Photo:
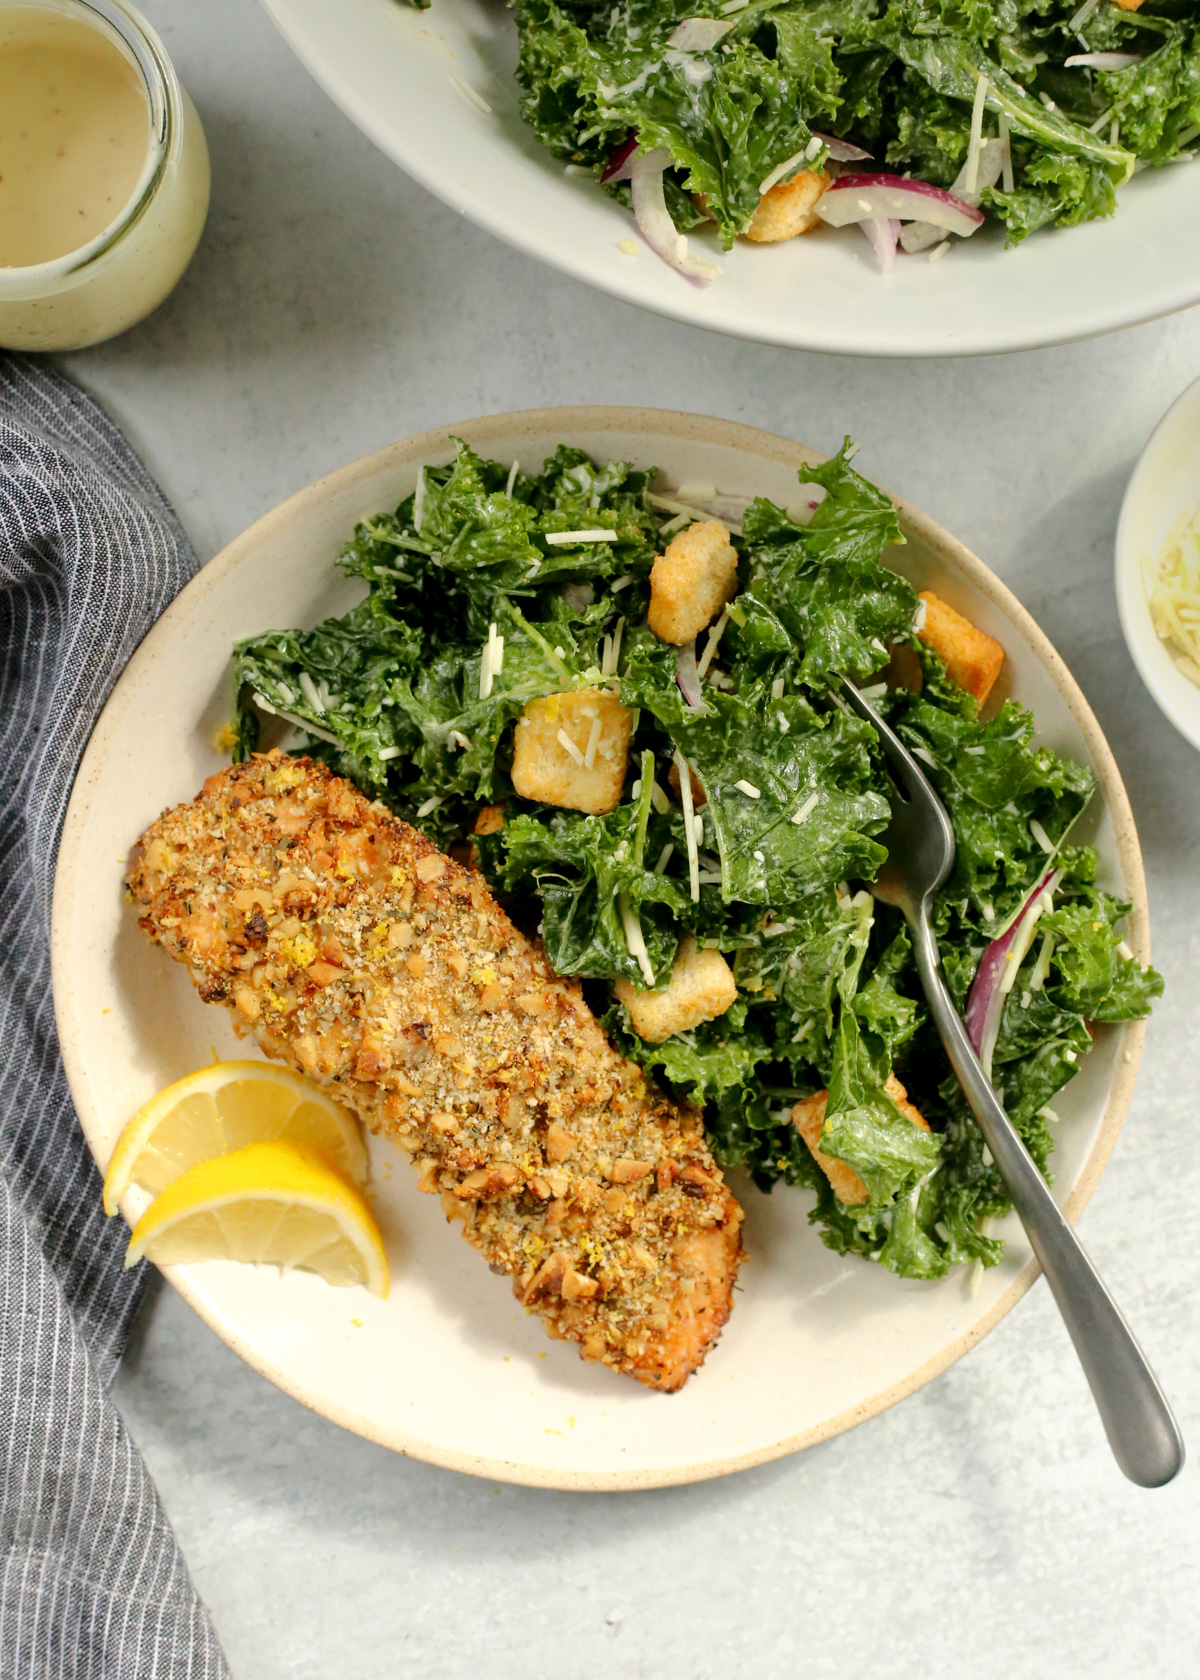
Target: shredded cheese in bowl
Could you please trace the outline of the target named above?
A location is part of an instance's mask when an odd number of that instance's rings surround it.
[[[1146,594],[1156,633],[1167,644],[1178,670],[1200,688],[1200,506],[1181,514],[1156,557],[1143,559],[1143,569]]]

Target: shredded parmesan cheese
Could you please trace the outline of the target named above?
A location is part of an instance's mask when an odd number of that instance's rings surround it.
[[[1200,507],[1183,513],[1175,523],[1156,558],[1143,560],[1144,585],[1154,627],[1159,637],[1167,645],[1177,669],[1191,682],[1200,687]]]
[[[1007,115],[1002,113],[998,120],[998,128],[999,136],[1004,146],[1004,154],[1002,166],[1002,180],[1003,190],[1007,193],[1013,193],[1015,189],[1010,126]]]
[[[617,674],[621,642],[626,620],[622,617],[618,621],[612,636],[605,635],[602,642],[601,676],[608,677]]]
[[[600,716],[595,716],[592,721],[587,742],[583,756],[583,766],[589,769],[594,768],[596,751],[598,746],[602,730]],[[638,789],[640,793],[640,784]]]
[[[481,700],[489,698],[492,692],[494,679],[501,669],[503,660],[503,639],[498,637],[496,623],[492,622],[489,626],[488,636],[481,658],[478,693]]]
[[[729,621],[729,613],[726,609],[709,632],[704,649],[697,664],[697,676],[701,681],[705,677],[725,629]]]
[[[579,768],[585,767],[585,755],[564,729],[559,728],[556,738],[558,742],[573,760]]]
[[[456,69],[451,68],[449,72],[450,78],[455,85],[472,104],[484,115],[492,114],[492,108],[484,99]]]
[[[256,690],[253,695],[254,702],[257,707],[271,715],[278,716],[313,737],[324,740],[334,745],[341,745],[337,737],[321,730],[311,723],[271,704]],[[399,748],[394,752],[398,756]]]
[[[651,505],[657,509],[679,515],[695,521],[705,522],[712,518],[712,514],[675,498],[649,492],[647,499]],[[742,534],[742,525],[728,518],[722,518],[722,523],[731,534],[738,535]]]
[[[819,801],[819,793],[813,790],[804,801],[791,818],[793,824],[800,825],[805,822]]]
[[[648,986],[653,986],[654,976],[640,921],[632,908],[624,891],[620,891],[616,900],[629,955],[635,959]]]
[[[744,779],[740,779],[733,784],[736,788],[748,797],[756,800],[761,797],[761,791],[757,786]]]
[[[694,903],[699,902],[700,892],[698,849],[693,824],[694,810],[693,805],[690,767],[680,751],[676,749],[674,760],[679,777],[681,802],[689,868],[690,895]]]
[[[589,528],[580,530],[544,533],[544,540],[551,545],[560,545],[589,542],[617,542],[619,533],[609,528]]]
[[[759,185],[760,196],[764,196],[776,185],[806,161],[808,155],[807,147],[775,166]]]
[[[1038,922],[1043,914],[1053,907],[1048,893],[1043,892],[1023,922],[1006,955],[1007,966],[1001,978],[999,989],[1002,995],[1006,995],[1012,991],[1019,971],[1033,943]]]
[[[415,815],[418,820],[422,819],[442,804],[444,798],[438,794],[424,801],[417,809]]]
[[[323,713],[326,709],[322,703],[320,695],[315,683],[309,673],[301,671],[298,680],[305,699],[314,710]]]
[[[989,80],[986,75],[980,74],[977,80],[972,112],[969,148],[965,173],[964,190],[973,196],[978,190],[979,163],[982,146],[982,126]]]

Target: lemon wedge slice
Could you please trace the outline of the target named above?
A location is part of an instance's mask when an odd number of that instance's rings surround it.
[[[286,1272],[298,1268],[316,1272],[335,1287],[364,1284],[371,1293],[386,1299],[389,1283],[388,1265],[377,1224],[360,1190],[317,1149],[282,1139],[252,1144],[192,1166],[165,1188],[134,1228],[126,1258],[127,1267],[145,1257],[159,1265],[190,1264],[209,1259],[231,1259],[274,1265]]]
[[[132,1181],[158,1194],[187,1169],[216,1155],[271,1139],[285,1139],[317,1148],[358,1185],[366,1180],[367,1158],[358,1120],[301,1076],[282,1066],[248,1060],[219,1062],[196,1071],[159,1092],[125,1126],[110,1162],[104,1185],[104,1208],[111,1217]]]

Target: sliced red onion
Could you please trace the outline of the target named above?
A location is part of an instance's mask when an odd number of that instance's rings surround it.
[[[923,181],[882,173],[857,173],[842,176],[833,181],[816,205],[817,214],[829,225],[838,226],[870,220],[928,221],[966,238],[984,221],[983,213],[952,194]]]
[[[1067,57],[1064,62],[1066,67],[1085,67],[1108,72],[1120,71],[1142,62],[1138,55],[1115,51],[1101,51],[1078,54]]]
[[[992,138],[984,141],[980,148],[974,190],[968,191],[965,185],[970,162],[965,164],[950,189],[950,194],[970,206],[978,208],[984,191],[994,186],[1002,174],[1007,154],[1007,142],[999,138]],[[911,223],[902,230],[900,237],[901,248],[908,254],[920,254],[947,237],[947,229],[928,220]]]
[[[638,150],[638,136],[632,133],[613,153],[600,178],[602,183],[622,181],[630,178],[632,171],[632,161]]]
[[[687,705],[693,710],[702,711],[708,708],[702,692],[702,684],[698,673],[695,641],[680,648],[677,658],[676,671],[676,683]]]
[[[687,240],[675,227],[666,205],[662,175],[670,162],[670,153],[662,149],[644,153],[639,150],[633,160],[631,177],[633,206],[638,226],[650,247],[670,265],[686,277],[702,283],[721,275],[718,266],[689,253]]]
[[[668,38],[667,46],[681,52],[706,52],[716,46],[735,25],[735,20],[723,20],[695,16],[683,19]]]
[[[991,942],[985,950],[969,992],[964,1018],[969,1038],[987,1077],[991,1079],[992,1056],[998,1036],[1005,1001],[1012,984],[1004,985],[1006,976],[1014,973],[1031,943],[1034,927],[1042,912],[1040,901],[1043,893],[1053,893],[1062,877],[1062,870],[1051,870],[1035,887],[1006,932]],[[1008,963],[1009,952],[1014,952],[1013,964]]]
[[[864,220],[858,224],[876,252],[882,273],[887,274],[895,268],[897,241],[902,226],[898,220],[888,219],[886,220]]]
[[[839,162],[865,161],[873,158],[871,153],[845,140],[825,134],[815,130],[811,130],[812,137],[819,140],[826,146],[830,159]]]

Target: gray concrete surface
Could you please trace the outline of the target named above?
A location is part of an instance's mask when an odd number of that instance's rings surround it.
[[[990,360],[904,364],[811,357],[725,340],[632,311],[515,255],[424,194],[369,145],[312,84],[250,0],[144,0],[203,115],[214,157],[214,209],[200,253],[176,295],[150,320],[115,343],[65,359],[68,370],[99,395],[143,452],[206,558],[276,501],[338,463],[423,426],[489,411],[555,402],[645,403],[729,415],[830,448],[848,429],[863,443],[862,468],[959,534],[1011,584],[1067,657],[1097,710],[1127,779],[1146,849],[1158,961],[1168,977],[1127,1128],[1082,1228],[1143,1336],[1187,1428],[1197,1435],[1197,1149],[1200,765],[1144,694],[1120,638],[1111,580],[1111,543],[1122,487],[1151,426],[1200,366],[1200,313],[1086,344]],[[712,1484],[636,1496],[575,1496],[492,1486],[388,1455],[304,1411],[244,1367],[168,1290],[153,1289],[116,1390],[240,1680],[526,1679],[690,1680],[886,1674],[893,1680],[1119,1680],[1200,1672],[1196,1475],[1154,1494],[1128,1487],[1114,1468],[1063,1332],[1041,1285],[974,1354],[898,1409],[804,1456]]]

